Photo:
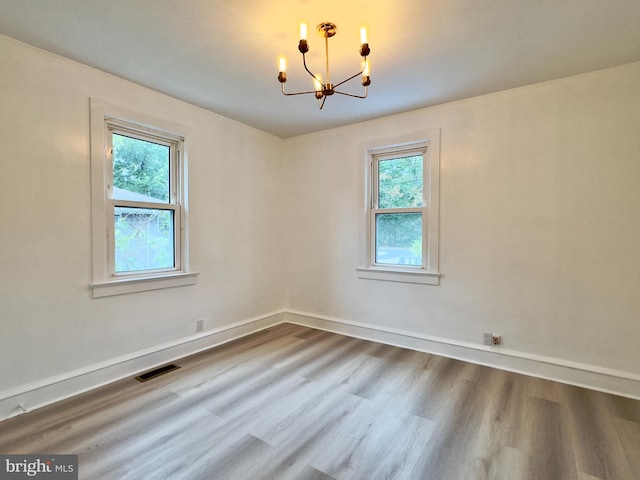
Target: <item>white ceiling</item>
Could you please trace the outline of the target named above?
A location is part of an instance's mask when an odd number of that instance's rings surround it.
[[[0,0],[0,33],[109,72],[285,138],[409,110],[636,61],[640,61],[640,0],[277,0],[271,1],[243,0]],[[332,83],[359,71],[359,26],[368,26],[372,71],[368,99],[362,100],[341,96],[329,97],[321,112],[313,95],[283,97],[277,78],[277,56],[285,54],[289,60],[287,90],[308,89],[312,86],[297,50],[299,22],[309,23],[309,66],[316,71],[323,68],[324,39],[315,33],[314,26],[327,20],[338,25],[338,34],[330,40]],[[358,79],[352,80],[354,93],[361,89]]]

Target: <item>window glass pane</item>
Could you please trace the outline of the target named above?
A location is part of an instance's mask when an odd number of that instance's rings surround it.
[[[397,214],[376,214],[376,241],[375,262],[381,264],[422,266],[422,213],[399,213]]]
[[[146,270],[171,268],[175,267],[174,252],[174,212],[170,210],[148,209],[125,207],[115,207],[115,271],[119,273]]]
[[[153,202],[169,202],[169,179],[170,147],[148,141],[141,140],[114,133],[112,137],[113,155],[113,180],[114,184],[113,195],[114,199]]]
[[[423,155],[408,157],[378,161],[378,208],[402,208],[423,207]]]

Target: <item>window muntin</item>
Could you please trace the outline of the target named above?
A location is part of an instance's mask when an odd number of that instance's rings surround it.
[[[371,239],[370,264],[374,266],[392,266],[413,269],[426,269],[426,237],[427,213],[425,195],[425,163],[426,147],[410,150],[402,149],[373,153],[371,165],[372,171],[370,234]]]

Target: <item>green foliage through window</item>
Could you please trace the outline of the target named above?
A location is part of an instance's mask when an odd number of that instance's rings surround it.
[[[142,140],[114,133],[112,137],[113,155],[113,177],[114,187],[165,202],[169,201],[170,184],[169,183],[170,147],[165,145]]]
[[[402,208],[421,207],[423,204],[423,156],[415,156],[386,160],[382,160],[378,162],[378,181],[379,189],[378,208],[382,209],[387,208]]]
[[[174,267],[173,220],[173,212],[169,210],[163,210],[121,207],[115,207],[115,264],[116,272],[126,272],[170,268]]]

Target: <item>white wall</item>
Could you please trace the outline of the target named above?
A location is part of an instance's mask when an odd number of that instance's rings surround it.
[[[0,418],[16,413],[19,401],[28,409],[165,359],[153,353],[182,354],[286,318],[352,333],[383,332],[381,339],[410,343],[410,335],[446,344],[473,348],[481,342],[483,330],[502,334],[505,346],[471,359],[513,369],[521,369],[520,359],[533,358],[632,379],[640,397],[640,295],[640,221],[640,107],[640,64],[634,64],[408,113],[285,141],[129,82],[0,36],[0,249]],[[90,96],[158,117],[168,118],[189,128],[191,266],[201,273],[197,285],[100,299],[91,299],[89,112]],[[440,287],[358,280],[355,267],[360,265],[365,237],[362,227],[364,147],[368,142],[432,128],[441,128],[440,270],[443,274]],[[197,318],[205,318],[205,336],[193,337]],[[591,380],[591,386],[615,390],[617,386]],[[118,371],[106,368],[120,362],[126,365]],[[27,394],[52,387],[40,397]],[[96,373],[86,381],[72,381]]]
[[[194,336],[196,319],[205,318],[205,329],[210,331],[277,311],[283,305],[280,212],[282,205],[282,140],[257,130],[107,74],[0,36],[0,224],[0,400],[54,379],[118,359]],[[90,96],[186,126],[189,131],[189,199],[191,268],[200,273],[197,285],[100,299],[91,298],[91,242],[89,113]],[[19,394],[11,402],[18,403]]]
[[[520,358],[541,360],[640,381],[640,102],[640,63],[629,65],[461,101],[288,140],[286,175],[288,197],[285,224],[289,227],[287,308],[296,312],[309,323],[346,332],[354,323],[389,332],[396,330],[449,343],[478,349],[476,360],[518,370]],[[432,128],[441,128],[440,286],[425,286],[358,279],[354,269],[364,261],[363,201],[364,144]],[[498,355],[482,350],[482,331],[490,331],[503,335],[504,345],[495,350],[509,353],[513,360],[498,359]],[[640,396],[639,382],[628,393]],[[473,359],[474,352],[457,354]]]

